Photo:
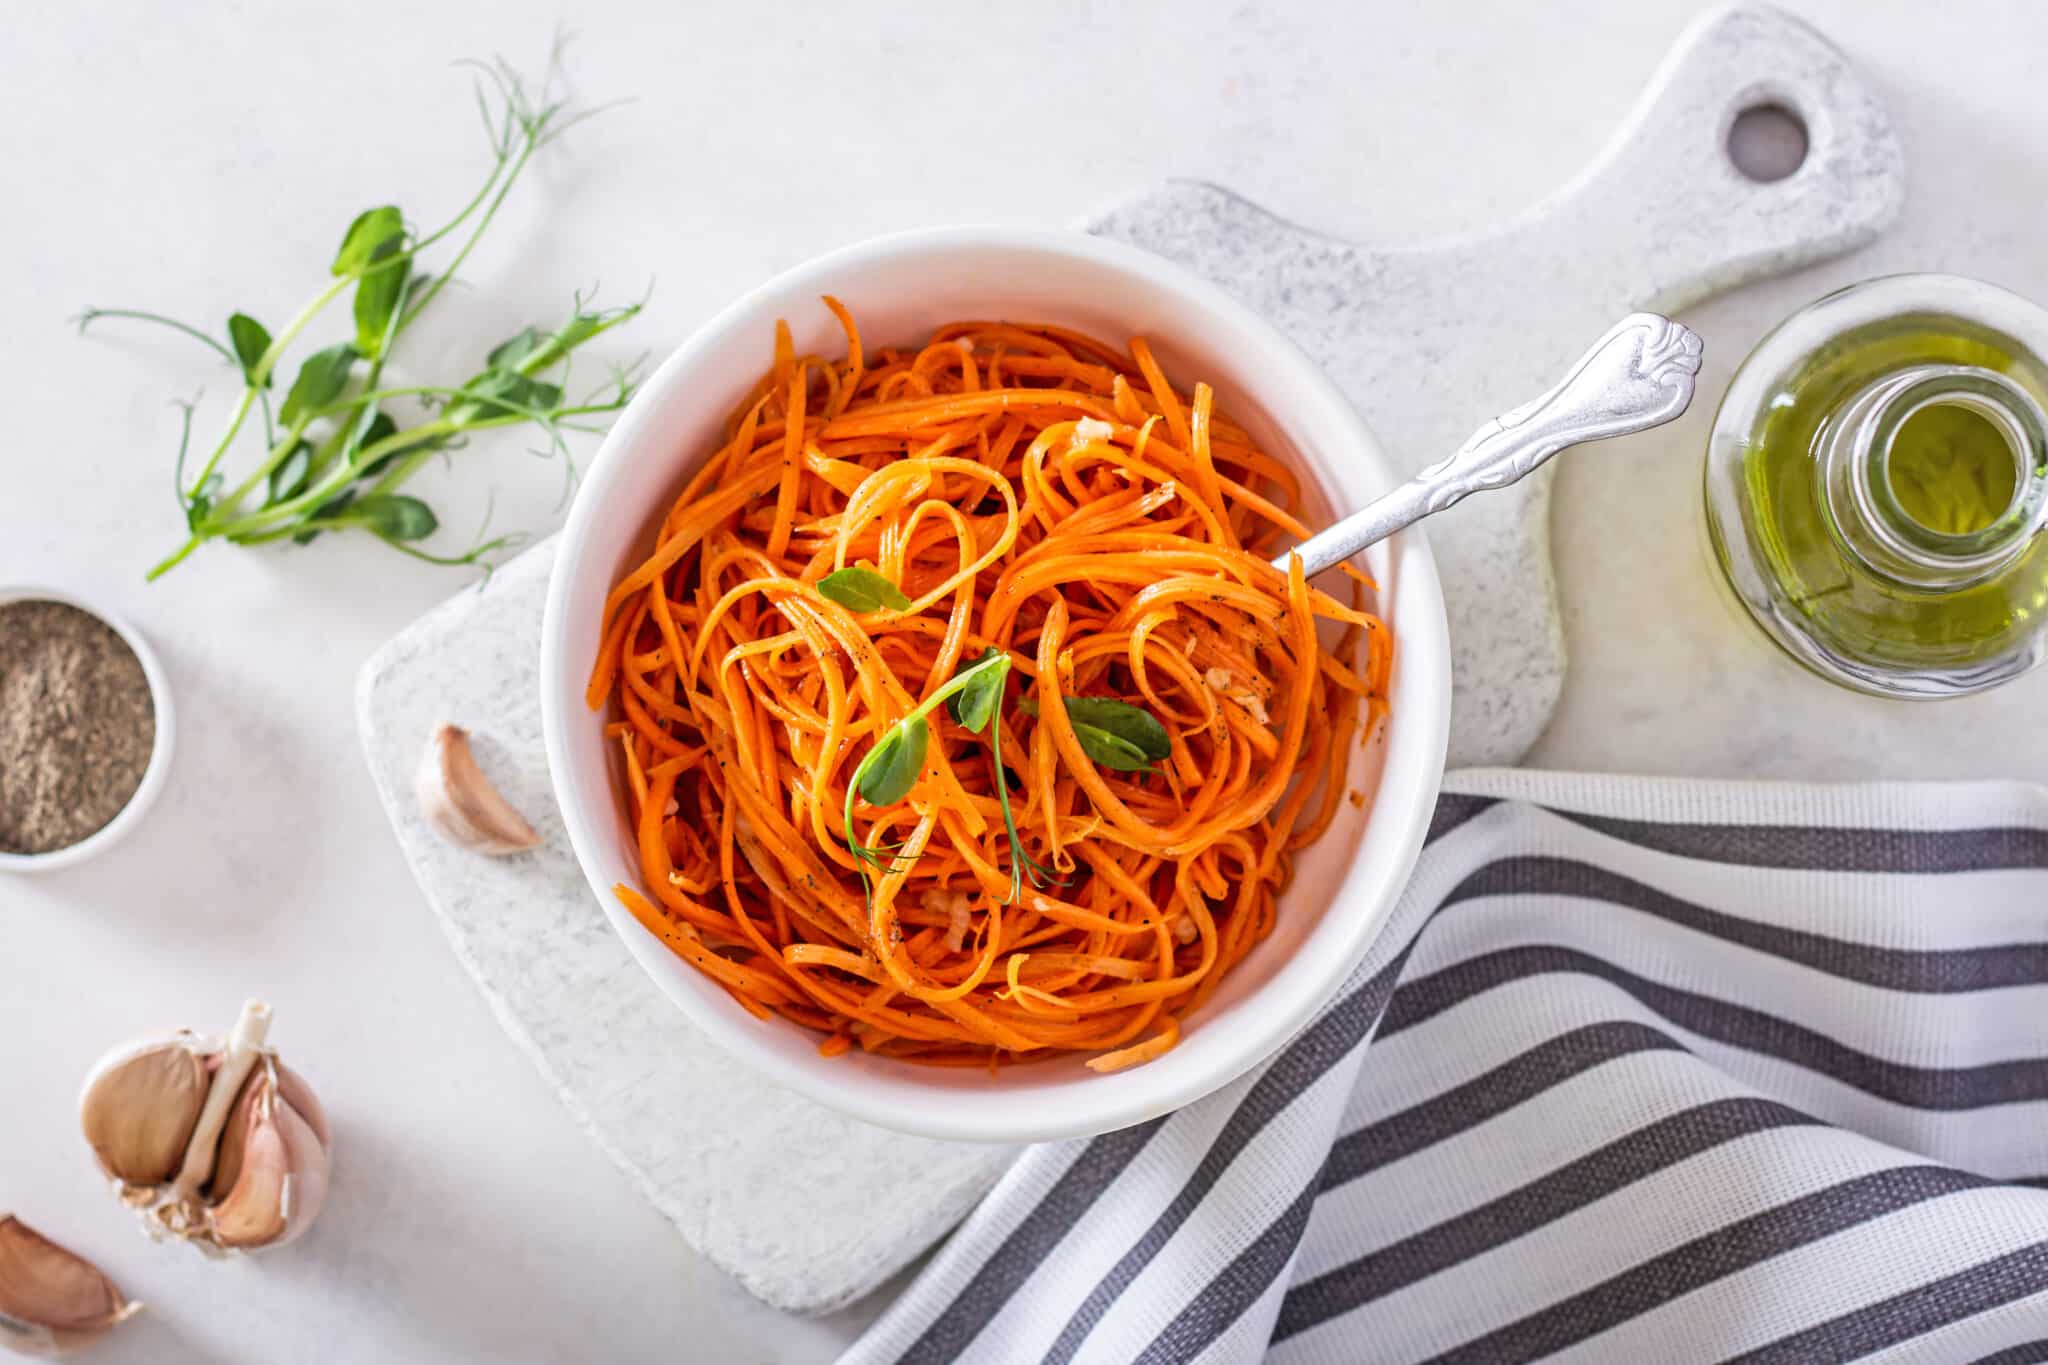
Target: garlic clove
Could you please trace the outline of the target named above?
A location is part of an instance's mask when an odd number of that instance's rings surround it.
[[[235,1098],[226,1118],[215,1151],[214,1163],[205,1188],[198,1192],[204,1197],[218,1200],[225,1192],[233,1190],[239,1181],[254,1127],[254,1107],[265,1068],[259,1065],[251,1074]]]
[[[310,1227],[323,1206],[328,1183],[329,1159],[324,1118],[314,1102],[318,1125],[287,1098],[288,1088],[311,1096],[301,1080],[288,1087],[281,1069],[268,1059],[251,1076],[229,1117],[215,1171],[210,1222],[213,1239],[223,1248],[249,1250],[286,1244]]]
[[[280,1061],[275,1061],[280,1096],[307,1124],[323,1148],[331,1149],[332,1143],[327,1116],[317,1096],[305,1080]]]
[[[474,759],[466,730],[444,722],[432,735],[415,776],[415,795],[426,819],[442,836],[458,846],[495,856],[504,856],[532,849],[543,842],[527,821],[492,786]]]
[[[248,1124],[244,1122],[244,1111],[254,1104],[253,1090],[263,1073],[260,1068],[244,1088],[222,1134],[217,1163],[210,1183],[215,1192],[232,1190],[239,1179],[248,1136]],[[331,1149],[331,1140],[324,1108],[306,1081],[273,1056],[266,1061],[273,1074],[278,1099],[298,1115],[322,1149]]]
[[[130,1186],[159,1185],[177,1174],[212,1081],[203,1042],[187,1032],[142,1040],[110,1051],[94,1068],[83,1089],[80,1104],[83,1132],[103,1170],[111,1177]]]
[[[128,1301],[108,1277],[91,1263],[42,1236],[11,1215],[0,1215],[0,1346],[29,1355],[60,1356],[88,1345],[142,1307]]]

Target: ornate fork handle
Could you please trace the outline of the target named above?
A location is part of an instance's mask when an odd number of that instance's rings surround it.
[[[1316,574],[1420,519],[1446,509],[1470,494],[1515,483],[1567,447],[1659,426],[1684,413],[1691,400],[1703,350],[1699,337],[1687,327],[1655,313],[1634,313],[1614,325],[1550,391],[1484,424],[1456,452],[1371,504],[1312,537],[1298,548],[1307,574]],[[1273,562],[1284,570],[1290,557],[1284,553]]]

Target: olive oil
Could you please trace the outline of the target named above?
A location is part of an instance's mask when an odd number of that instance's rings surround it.
[[[2015,676],[2048,654],[2048,367],[2048,313],[1991,286],[1944,276],[1902,276],[1871,282],[1823,299],[1772,333],[1737,373],[1716,421],[1707,467],[1708,522],[1722,566],[1742,602],[1778,644],[1823,677],[1884,696],[1939,697],[1979,690]]]
[[[1966,407],[1937,403],[1918,411],[1900,425],[1893,439],[1886,470],[1890,489],[1909,519],[1942,535],[1965,536],[1983,530],[1997,520],[2009,506],[2017,485],[2014,459],[2004,435],[1992,421]]]

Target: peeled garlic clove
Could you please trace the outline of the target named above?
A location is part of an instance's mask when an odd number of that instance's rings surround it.
[[[187,1032],[143,1040],[111,1050],[89,1074],[80,1101],[83,1132],[104,1172],[129,1186],[154,1186],[171,1180],[179,1171],[211,1085],[210,1068],[202,1040]]]
[[[210,1196],[212,1237],[222,1248],[251,1250],[287,1244],[309,1228],[324,1204],[329,1174],[329,1157],[324,1115],[313,1100],[311,1114],[302,1111],[289,1097],[295,1091],[303,1102],[312,1096],[309,1088],[269,1059],[252,1074],[227,1122]]]
[[[430,740],[415,776],[415,794],[425,817],[442,836],[459,846],[494,856],[504,856],[532,849],[542,843],[539,835],[490,783],[474,759],[467,732],[451,723],[439,726]]]
[[[91,1263],[42,1236],[11,1215],[0,1215],[0,1345],[28,1355],[60,1356],[88,1345],[141,1308],[126,1300],[114,1283]]]

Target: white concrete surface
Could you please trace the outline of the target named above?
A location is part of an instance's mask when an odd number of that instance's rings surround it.
[[[64,323],[84,303],[143,305],[208,321],[238,306],[275,319],[313,289],[349,216],[387,198],[428,219],[461,200],[481,165],[474,117],[450,57],[493,50],[535,60],[562,10],[530,1],[440,7],[367,1],[355,6],[16,3],[0,32],[0,253],[10,266],[0,358],[11,396],[0,507],[0,580],[39,577],[104,595],[152,633],[179,689],[182,746],[171,790],[134,839],[101,863],[39,881],[0,882],[0,1202],[98,1259],[153,1310],[102,1353],[108,1362],[518,1360],[797,1362],[828,1359],[864,1314],[802,1322],[762,1308],[701,1262],[582,1137],[473,992],[417,898],[362,769],[349,694],[360,661],[460,580],[370,547],[335,542],[278,554],[209,551],[154,586],[140,572],[178,537],[169,477],[177,398],[227,381],[189,342],[132,331],[80,342]],[[414,359],[422,373],[453,378],[487,344],[596,280],[617,296],[658,281],[650,312],[618,350],[665,349],[741,288],[824,247],[947,218],[1058,223],[1162,174],[1211,178],[1297,220],[1370,241],[1416,240],[1491,221],[1557,184],[1597,149],[1696,6],[1678,1],[1336,6],[1304,2],[1254,11],[1226,5],[940,7],[577,5],[573,73],[585,95],[639,99],[580,131],[535,177]],[[2048,675],[1938,711],[1856,700],[1797,673],[1719,605],[1697,534],[1698,456],[1712,410],[1706,401],[1676,428],[1565,465],[1557,485],[1556,548],[1574,672],[1535,761],[1554,766],[1811,777],[2048,774]],[[1707,397],[1769,324],[1826,288],[1884,270],[1957,269],[2048,298],[2048,89],[2036,79],[2048,9],[2028,3],[1839,0],[1795,5],[1864,63],[1906,132],[1912,181],[1902,222],[1872,249],[1690,311],[1708,343]],[[323,1092],[340,1142],[334,1206],[309,1241],[271,1258],[221,1266],[144,1242],[100,1189],[71,1117],[76,1082],[104,1045],[161,1023],[221,1026],[256,991],[278,1005],[275,1039]],[[464,528],[495,486],[500,525],[550,525],[558,479],[509,440],[459,454],[443,506]]]

